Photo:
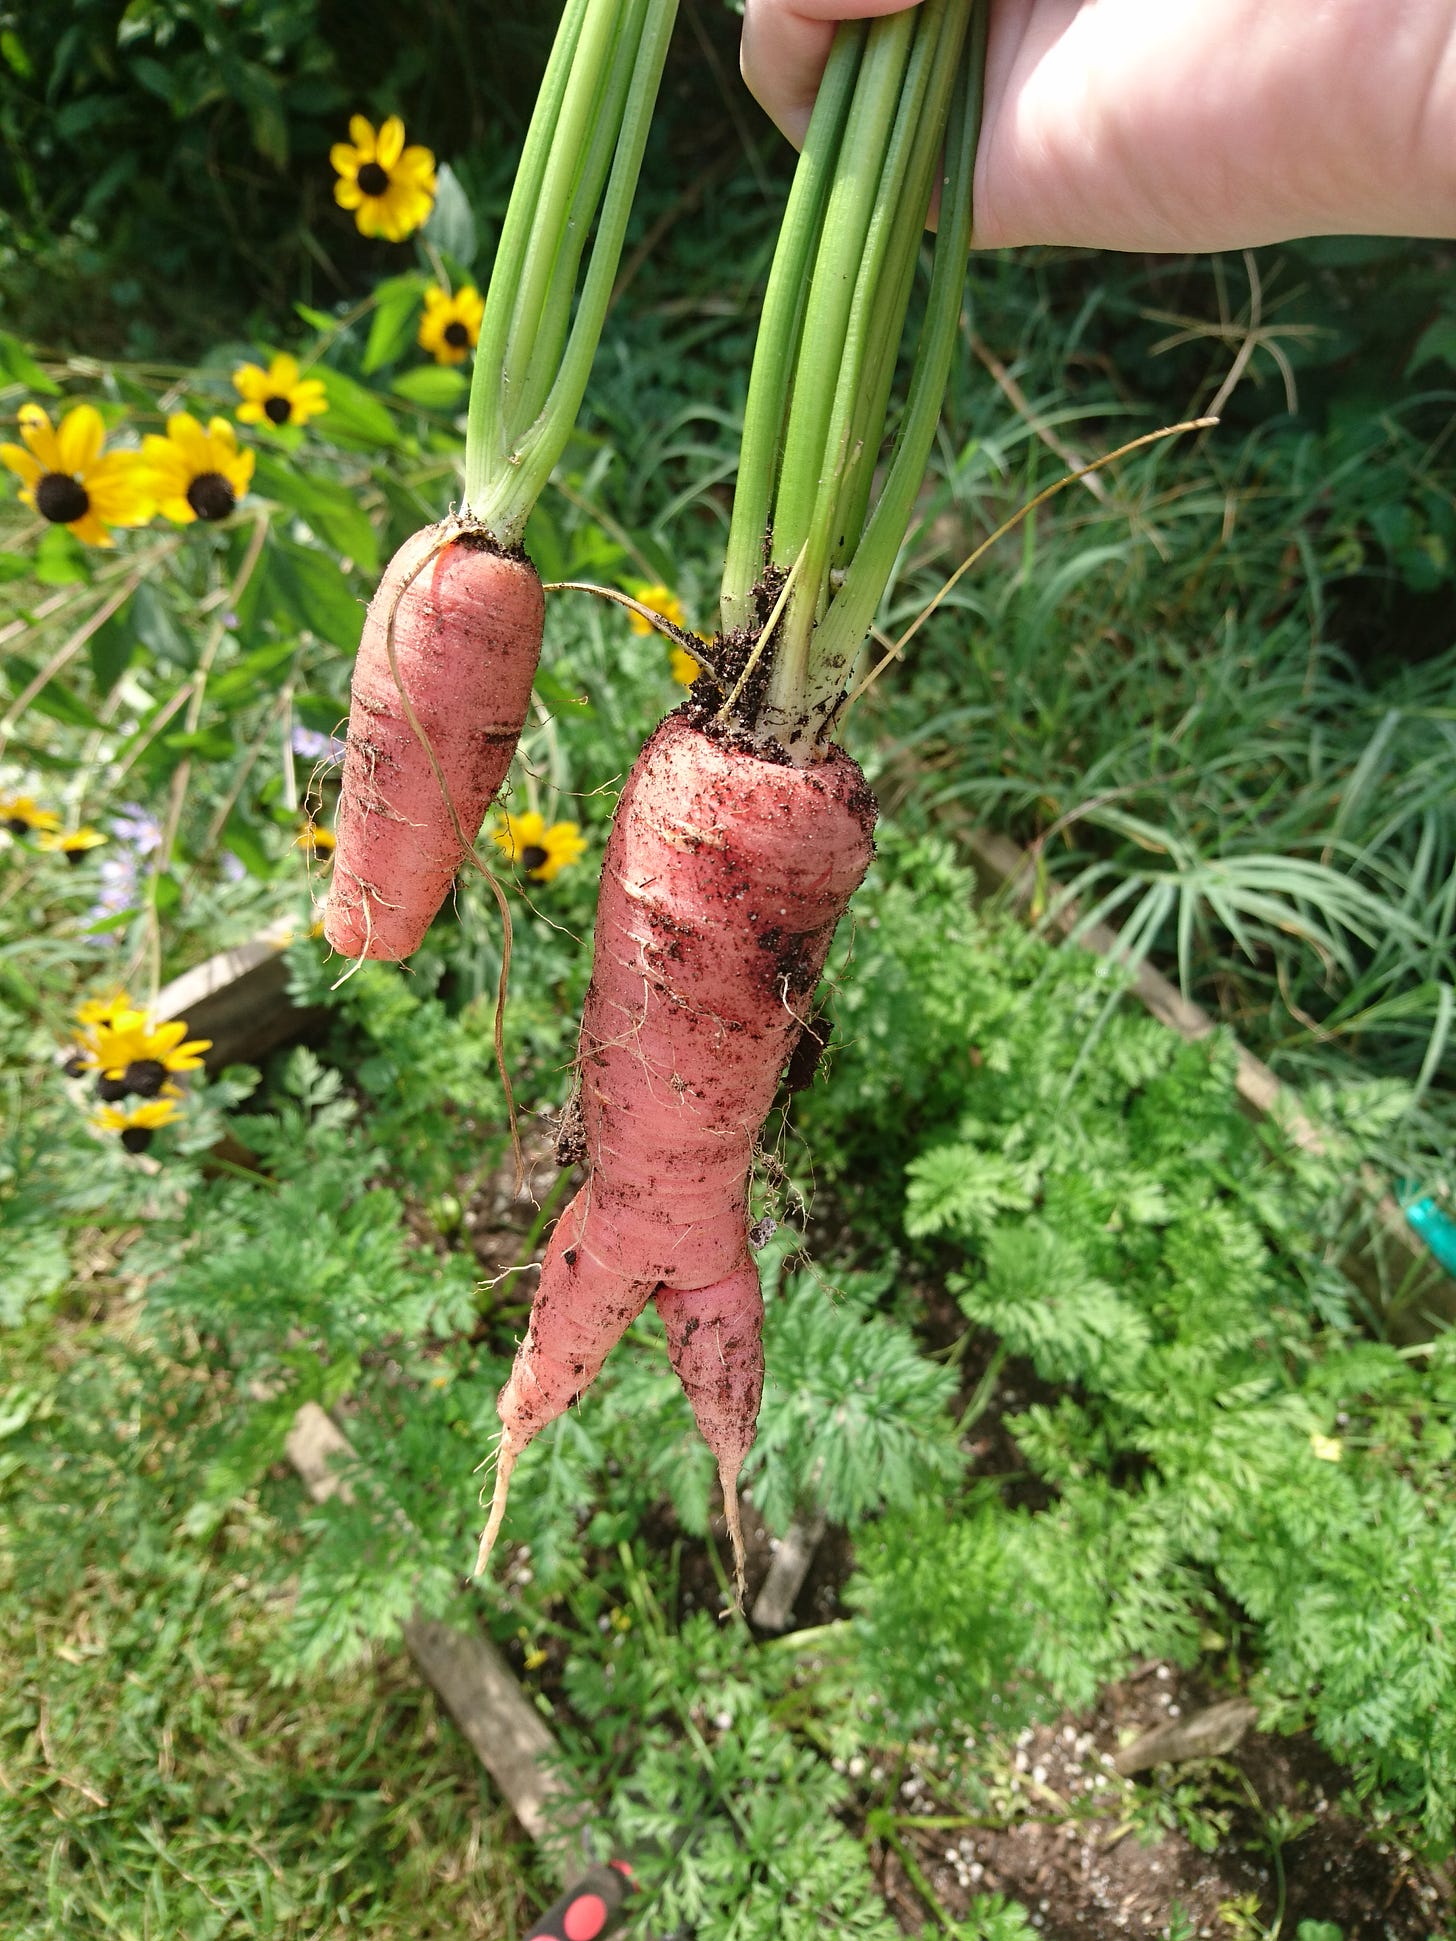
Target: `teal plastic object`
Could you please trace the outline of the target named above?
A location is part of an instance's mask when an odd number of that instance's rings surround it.
[[[1444,1269],[1456,1278],[1456,1219],[1440,1207],[1430,1195],[1424,1195],[1404,1207],[1405,1217],[1409,1225]]]

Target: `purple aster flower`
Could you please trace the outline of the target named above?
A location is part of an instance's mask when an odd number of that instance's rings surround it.
[[[138,803],[123,804],[121,814],[110,821],[109,827],[118,840],[127,844],[140,856],[149,855],[159,847],[162,839],[161,824]]]
[[[326,760],[331,764],[337,764],[344,756],[346,745],[344,740],[296,725],[292,733],[292,747],[295,754],[310,760]]]

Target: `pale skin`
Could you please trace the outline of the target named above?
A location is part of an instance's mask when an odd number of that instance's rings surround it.
[[[986,248],[1048,243],[1131,251],[1214,251],[1327,233],[1456,237],[1456,0],[991,0],[985,111],[975,175],[975,246]],[[801,144],[837,22],[903,11],[919,0],[746,0],[741,67],[750,90],[792,142]]]

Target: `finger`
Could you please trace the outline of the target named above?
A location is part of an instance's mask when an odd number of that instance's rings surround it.
[[[744,80],[757,100],[795,147],[801,147],[837,24],[843,19],[877,17],[905,10],[919,0],[746,0],[740,62]]]

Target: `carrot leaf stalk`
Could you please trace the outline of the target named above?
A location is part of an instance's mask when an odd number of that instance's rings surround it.
[[[569,0],[537,102],[500,238],[477,347],[467,423],[465,510],[506,551],[518,545],[531,510],[564,447],[578,413],[609,304],[678,0]],[[593,238],[584,278],[579,275],[589,235]]]
[[[475,861],[473,841],[515,755],[541,650],[544,602],[540,580],[521,547],[525,525],[575,422],[609,301],[678,0],[567,0],[508,206],[477,345],[466,443],[466,503],[460,512],[410,537],[389,563],[369,612],[355,665],[334,870],[323,925],[330,944],[352,958],[404,959],[417,950],[463,863]]]
[[[893,572],[934,437],[958,331],[971,223],[971,198],[984,58],[984,8],[974,0],[927,0],[920,8],[870,23],[849,21],[840,27],[801,157],[770,277],[751,376],[721,599],[724,637],[758,634],[791,570],[796,581],[774,633],[765,682],[745,684],[732,709],[739,724],[778,744],[796,761],[811,761],[832,727],[851,665]],[[922,232],[939,174],[940,202],[933,273],[909,390],[879,500],[870,505]]]

